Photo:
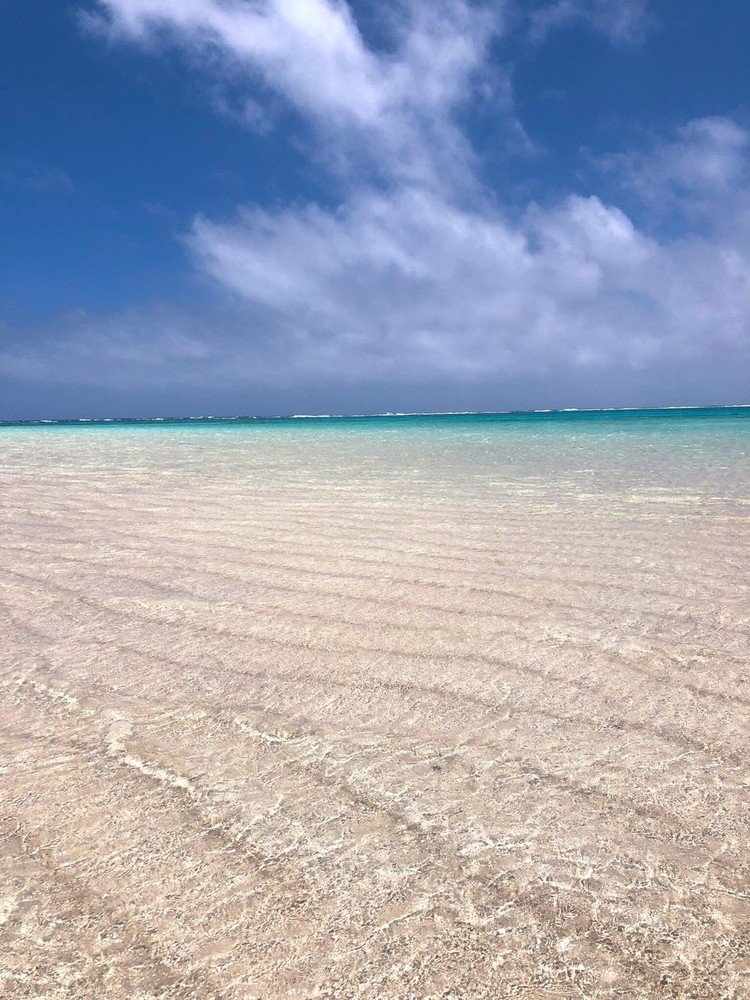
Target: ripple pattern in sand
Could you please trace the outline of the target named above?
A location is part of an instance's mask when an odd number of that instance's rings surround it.
[[[567,467],[567,493],[499,476],[408,478],[406,460],[382,483],[364,442],[346,444],[349,466],[335,465],[332,436],[285,455],[242,451],[237,441],[183,437],[163,469],[164,436],[87,437],[61,434],[56,445],[5,448],[0,549],[0,994],[17,997],[386,997],[738,997],[750,992],[750,687],[750,539],[744,479],[722,472],[721,496],[666,494],[656,502],[648,482],[617,490],[612,467],[601,489],[574,490],[575,465]]]

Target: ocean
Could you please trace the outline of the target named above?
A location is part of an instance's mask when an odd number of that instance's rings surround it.
[[[364,490],[375,496],[412,494],[415,502],[474,496],[480,501],[596,504],[606,497],[628,503],[744,505],[750,495],[750,407],[735,407],[531,412],[270,418],[189,418],[185,419],[44,421],[0,425],[0,458],[10,472],[98,468],[134,475],[229,477],[249,488],[285,484],[293,490],[338,489],[353,495]]]

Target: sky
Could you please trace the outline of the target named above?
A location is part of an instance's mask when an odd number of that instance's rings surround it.
[[[737,0],[273,0],[0,0],[0,419],[314,413],[750,403],[750,4]]]

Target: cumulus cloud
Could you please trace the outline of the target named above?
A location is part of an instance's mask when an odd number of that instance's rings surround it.
[[[340,365],[353,377],[376,373],[395,378],[503,376],[545,372],[565,364],[574,367],[643,366],[667,358],[696,357],[710,351],[740,349],[748,333],[748,260],[744,249],[690,236],[664,246],[638,230],[623,212],[595,197],[570,196],[554,208],[531,207],[514,223],[487,206],[472,211],[456,207],[435,194],[411,188],[386,195],[364,191],[339,211],[327,212],[313,206],[273,213],[252,208],[223,224],[198,219],[192,237],[192,247],[202,267],[247,302],[265,308],[280,331],[295,331],[307,366]]]
[[[336,0],[99,0],[99,29],[142,46],[179,45],[215,76],[247,81],[247,100],[259,101],[258,82],[291,105],[325,141],[329,168],[340,178],[342,195],[336,208],[298,203],[279,209],[243,205],[225,219],[196,218],[186,241],[198,271],[212,280],[217,292],[215,310],[198,317],[162,310],[88,319],[77,331],[56,335],[34,353],[20,345],[0,357],[0,371],[51,382],[59,374],[125,386],[160,377],[185,382],[340,379],[416,383],[443,378],[473,382],[557,373],[630,369],[724,357],[732,364],[750,360],[750,219],[726,227],[746,186],[747,132],[728,118],[694,120],[641,154],[616,153],[604,164],[641,197],[700,198],[705,209],[703,225],[660,240],[638,228],[622,209],[591,193],[567,195],[554,205],[533,205],[512,213],[481,183],[459,111],[489,81],[487,47],[502,25],[502,7],[459,0],[410,1],[387,7],[387,44],[368,43],[348,4]],[[618,42],[642,30],[645,6],[637,1],[567,0],[535,8],[538,33],[574,19],[586,20]]]
[[[467,382],[542,376],[561,371],[599,373],[615,368],[631,370],[724,358],[740,363],[750,361],[750,255],[746,246],[689,235],[665,245],[639,231],[621,210],[594,197],[570,196],[552,208],[530,207],[514,222],[487,206],[470,212],[422,189],[405,188],[389,195],[364,190],[336,212],[312,206],[275,212],[247,208],[227,223],[197,219],[190,242],[198,264],[235,299],[199,316],[162,309],[78,320],[70,335],[57,330],[36,352],[21,347],[0,357],[0,371],[52,383],[64,373],[90,385],[103,381],[118,388],[157,383],[167,370],[171,385],[342,378],[349,381],[386,380],[394,385],[448,379]]]

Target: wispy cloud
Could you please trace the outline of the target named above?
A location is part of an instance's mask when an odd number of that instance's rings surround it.
[[[77,314],[59,317],[46,336],[31,343],[22,333],[15,342],[11,339],[0,350],[0,373],[21,380],[57,384],[61,383],[107,387],[117,389],[163,385],[166,377],[174,377],[179,382],[200,382],[215,353],[207,328],[196,317],[167,306],[154,306],[147,309],[135,309],[116,315]]]
[[[533,8],[529,16],[531,41],[543,42],[550,33],[558,29],[579,25],[584,25],[603,34],[616,44],[636,44],[642,42],[655,20],[648,8],[647,0],[554,0],[554,2],[541,4]]]
[[[0,163],[0,185],[34,194],[42,194],[73,191],[75,186],[70,176],[63,170],[19,159],[11,159]]]
[[[713,215],[719,201],[736,200],[737,194],[748,186],[748,171],[750,147],[750,131],[728,117],[715,116],[695,119],[677,128],[674,135],[668,138],[654,137],[643,149],[616,153],[601,159],[602,166],[633,191],[654,210],[661,211],[679,208],[690,211],[701,208]]]
[[[265,0],[255,3],[227,0],[101,0],[99,14],[86,16],[88,25],[113,37],[149,47],[175,43],[215,79],[261,85],[284,98],[326,141],[318,159],[331,171],[346,172],[371,166],[390,179],[398,178],[425,183],[459,182],[472,152],[454,118],[454,112],[469,99],[478,76],[486,70],[486,53],[492,37],[501,29],[504,3],[477,4],[459,0],[435,0],[392,5],[384,9],[380,24],[385,41],[378,47],[367,44],[348,4],[334,0]],[[257,99],[250,97],[251,119],[259,119]]]

